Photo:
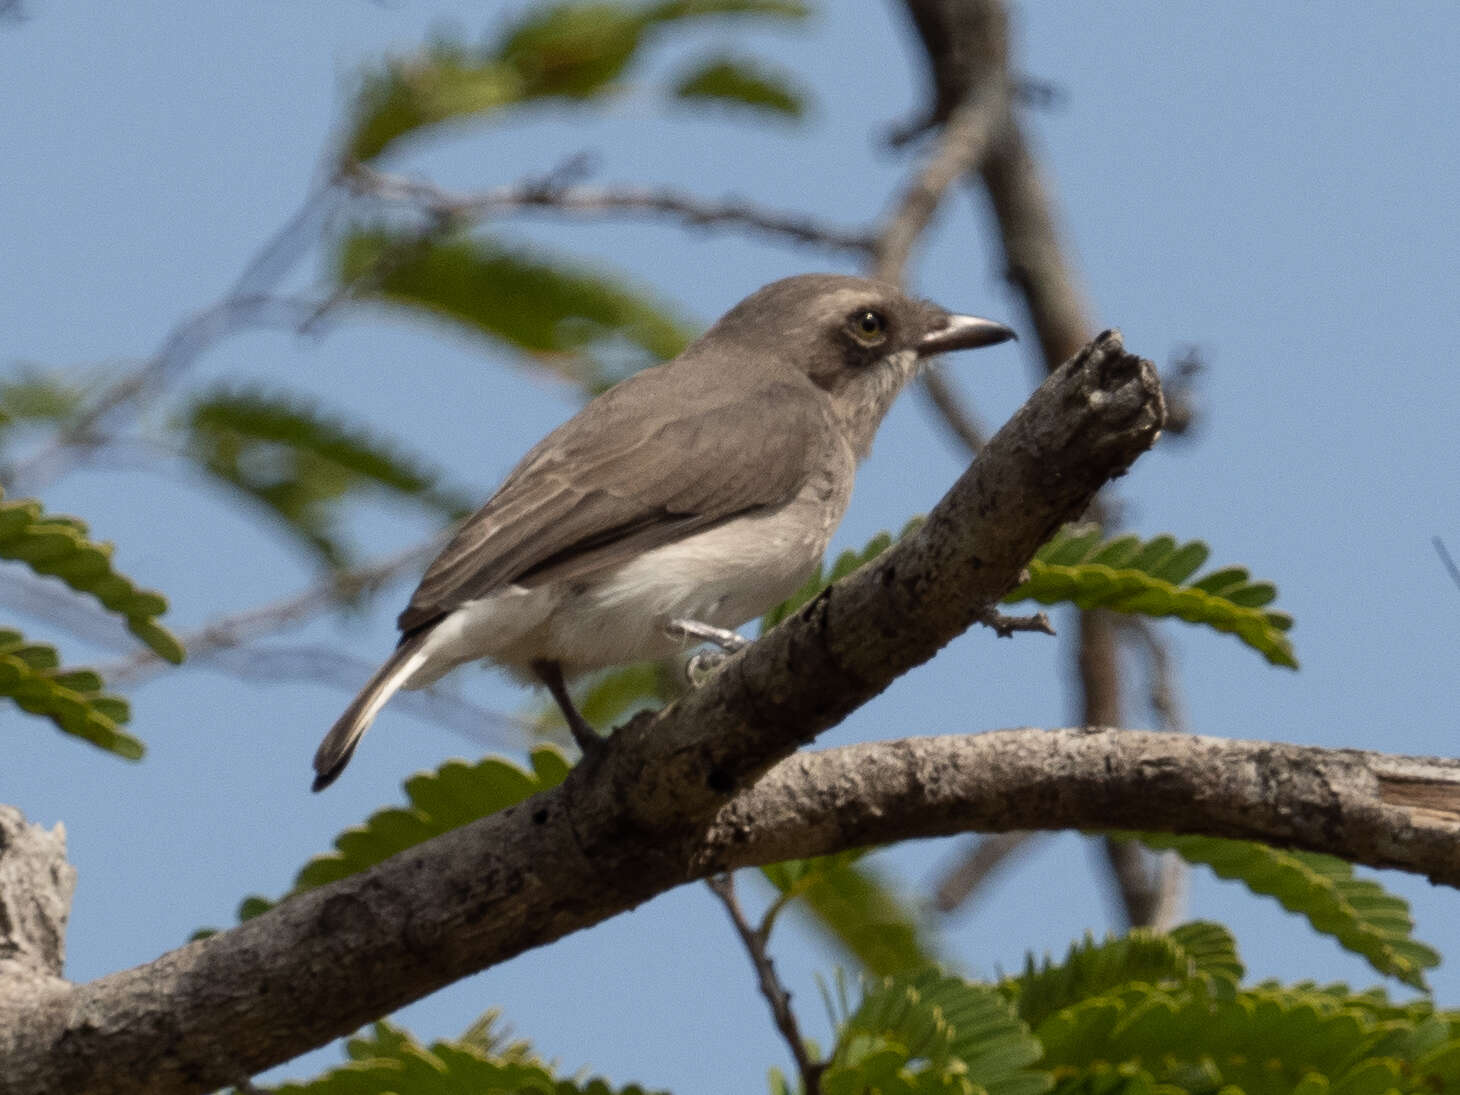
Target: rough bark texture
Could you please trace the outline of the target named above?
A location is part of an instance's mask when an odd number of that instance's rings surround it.
[[[52,831],[27,823],[16,808],[0,805],[0,993],[8,994],[60,978],[64,961],[65,933],[76,873],[66,860],[64,827],[58,825]]]
[[[880,742],[794,756],[775,767],[749,791],[728,804],[704,839],[702,854],[723,866],[743,866],[873,844],[973,830],[1000,832],[1024,829],[1151,829],[1255,840],[1331,853],[1375,867],[1395,867],[1424,874],[1436,883],[1460,887],[1460,760],[1402,756],[1180,734],[1107,729],[1022,730]]]
[[[1104,335],[1048,380],[982,452],[917,533],[821,596],[725,666],[707,685],[661,713],[639,717],[616,733],[597,762],[577,768],[559,789],[394,857],[372,871],[297,897],[235,929],[172,951],[154,962],[46,996],[0,998],[0,1093],[149,1092],[201,1092],[235,1081],[305,1051],[463,976],[623,911],[673,886],[747,859],[743,849],[768,838],[750,812],[728,827],[717,818],[769,768],[932,654],[999,602],[1039,544],[1154,442],[1164,413],[1155,369],[1124,351],[1114,333]]]

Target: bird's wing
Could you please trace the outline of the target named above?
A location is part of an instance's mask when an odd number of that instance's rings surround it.
[[[496,493],[458,532],[429,568],[397,624],[408,634],[430,625],[460,605],[512,583],[528,584],[577,577],[623,562],[647,550],[742,513],[790,501],[805,481],[832,428],[824,402],[810,385],[787,381],[757,386],[753,398],[722,377],[676,378],[673,397],[664,389],[665,373],[657,368],[637,375],[594,401],[529,452]]]

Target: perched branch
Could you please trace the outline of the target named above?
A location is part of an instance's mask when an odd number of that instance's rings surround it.
[[[559,176],[510,184],[475,193],[455,193],[420,180],[391,175],[364,164],[353,164],[341,181],[357,195],[414,206],[438,221],[456,226],[496,216],[527,211],[542,211],[566,215],[668,217],[701,228],[748,228],[795,242],[864,254],[873,250],[873,240],[866,234],[822,224],[811,217],[767,211],[741,199],[705,200],[667,188],[593,186],[567,183]]]
[[[707,885],[727,909],[733,925],[755,968],[760,989],[768,1004],[778,1030],[789,1046],[802,1079],[803,1090],[811,1095],[820,1092],[820,1077],[826,1066],[825,1062],[812,1060],[790,1004],[790,994],[779,981],[767,949],[767,940],[764,932],[753,929],[746,919],[734,891],[733,876],[728,873],[707,878]]]
[[[280,1062],[470,973],[605,919],[686,881],[787,855],[784,838],[735,805],[756,800],[763,773],[956,637],[1012,588],[1037,547],[1155,441],[1163,413],[1155,367],[1124,352],[1113,332],[1099,339],[1046,382],[992,440],[921,526],[862,569],[825,590],[776,629],[728,661],[705,685],[660,712],[637,715],[557,789],[399,854],[369,872],[299,895],[237,928],[185,946],[152,962],[48,997],[0,997],[0,1094],[11,1095],[202,1092]],[[1102,823],[1050,802],[1050,790],[1026,787],[1022,810],[1003,809],[1010,788],[1000,785],[996,828]],[[1086,758],[1096,806],[1128,812],[1148,797],[1124,787],[1111,804],[1102,796],[1104,761]],[[877,827],[851,813],[843,836]],[[931,794],[944,776],[930,768],[919,773]],[[814,839],[832,843],[828,819],[820,818]],[[1182,825],[1199,815],[1183,797]],[[779,847],[766,858],[757,850],[767,841]],[[827,787],[798,791],[824,799]],[[980,756],[980,771],[999,767]],[[784,809],[767,800],[768,817]]]

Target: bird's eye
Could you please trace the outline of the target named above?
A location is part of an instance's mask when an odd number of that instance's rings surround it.
[[[884,317],[878,312],[868,309],[854,314],[850,324],[852,332],[860,341],[869,345],[879,343],[886,337],[886,323]]]

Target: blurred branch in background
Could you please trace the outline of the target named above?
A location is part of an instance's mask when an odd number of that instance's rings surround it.
[[[903,127],[901,138],[942,125],[941,142],[956,141],[975,154],[964,165],[963,175],[978,174],[1004,249],[1006,277],[1026,303],[1045,371],[1053,371],[1095,332],[1083,295],[1056,226],[1053,204],[1017,116],[1009,66],[1009,12],[1000,0],[906,0],[905,6],[926,52],[933,87],[932,104],[923,121]],[[1080,614],[1075,663],[1081,721],[1090,726],[1124,726],[1118,634],[1109,613],[1094,609]],[[1106,855],[1130,926],[1152,925],[1157,910],[1167,906],[1165,872],[1153,874],[1147,853],[1134,844],[1105,841]],[[940,378],[924,389],[952,432],[976,451],[977,434],[947,383]],[[989,873],[980,866],[990,856],[977,845],[938,889],[940,908],[957,892],[966,900]],[[1097,498],[1087,516],[1104,526],[1111,520],[1109,502]],[[971,114],[980,120],[976,135],[967,131]],[[999,860],[1015,850],[1007,844],[996,849]]]
[[[479,221],[514,214],[543,212],[581,218],[612,217],[680,220],[688,228],[750,230],[788,242],[862,254],[872,251],[876,243],[868,234],[825,224],[807,215],[770,211],[740,198],[706,199],[665,187],[583,185],[556,172],[540,180],[530,179],[474,193],[455,193],[425,181],[386,173],[364,164],[352,164],[342,172],[341,183],[358,197],[411,206],[443,224],[458,229]]]

